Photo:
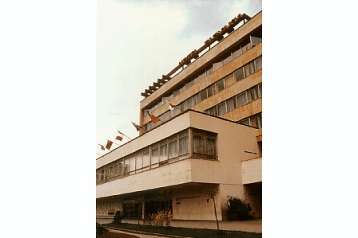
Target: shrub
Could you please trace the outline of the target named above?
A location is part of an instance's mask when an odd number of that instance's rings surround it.
[[[250,204],[245,202],[245,200],[230,196],[229,195],[227,200],[228,212],[228,220],[247,220],[252,218],[249,216],[249,212],[252,210]]]
[[[171,210],[167,210],[169,211],[159,211],[150,215],[148,224],[150,225],[159,226],[164,226],[164,225],[168,227],[170,226],[170,222],[172,219],[172,214]]]

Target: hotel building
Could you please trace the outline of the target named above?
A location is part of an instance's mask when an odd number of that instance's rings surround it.
[[[217,215],[218,220],[227,220],[227,199],[229,195],[248,201],[257,218],[262,216],[262,11],[252,17],[241,13],[206,41],[199,49],[195,49],[178,64],[173,70],[156,81],[141,93],[144,98],[140,103],[140,116],[139,124],[142,128],[138,137],[98,158],[96,162],[96,207],[97,219],[112,218],[115,211],[120,211],[126,221],[144,222],[149,215],[158,211],[170,209],[173,215],[173,220],[215,220]]]

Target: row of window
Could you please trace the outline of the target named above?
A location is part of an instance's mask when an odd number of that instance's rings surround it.
[[[97,178],[97,182],[101,183],[112,179],[130,175],[158,167],[181,159],[187,158],[189,155],[189,130],[185,130],[170,137],[155,143],[132,154],[123,158],[121,158],[105,166],[96,170]],[[201,157],[215,159],[216,157],[216,135],[196,130],[193,130],[193,157]]]
[[[243,79],[253,74],[262,69],[262,56],[259,57],[239,68],[234,71],[208,87],[179,104],[177,109],[170,111],[168,111],[159,116],[160,122],[154,123],[150,121],[145,126],[146,131],[150,130],[173,117],[190,108],[204,100],[218,93],[226,88]]]
[[[253,47],[257,45],[262,42],[262,38],[253,36],[250,36],[250,42],[242,46],[239,46],[235,48],[225,56],[224,55],[223,59],[218,62],[214,63],[209,67],[203,70],[194,78],[177,90],[174,91],[171,95],[167,97],[163,97],[161,101],[159,102],[148,111],[152,112],[160,107],[168,101],[169,101],[176,96],[185,91],[193,85],[197,83],[210,74],[225,65],[241,55]]]
[[[239,121],[238,122],[238,123],[250,126],[257,128],[262,128],[262,113],[258,113],[258,114],[253,115],[249,117],[243,119]]]
[[[226,100],[215,106],[204,111],[206,113],[210,115],[216,116],[220,116],[233,110],[249,103],[262,97],[262,85],[261,83],[259,84],[254,86]]]

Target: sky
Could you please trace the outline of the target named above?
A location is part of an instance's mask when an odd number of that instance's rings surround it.
[[[122,141],[115,140],[118,130],[132,139],[139,135],[131,122],[139,124],[139,104],[144,98],[141,94],[146,88],[163,75],[168,73],[177,66],[179,62],[193,50],[201,47],[205,41],[240,13],[245,13],[252,17],[261,10],[261,0],[225,0],[220,1],[206,0],[166,1],[101,0],[97,1],[96,56],[96,127],[97,157],[107,153],[107,148],[104,152],[98,144],[106,146],[107,140],[113,141],[112,150],[130,140],[124,136]]]

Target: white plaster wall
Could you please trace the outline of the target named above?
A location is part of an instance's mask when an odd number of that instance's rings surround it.
[[[175,190],[173,194],[173,219],[180,220],[216,220],[215,216],[215,212],[213,200],[210,196],[210,192],[214,190],[218,191],[217,185],[208,184],[208,185],[189,186],[185,188],[179,190]],[[215,201],[217,210],[217,214],[218,220],[221,220],[220,196],[216,194]]]
[[[252,159],[245,161],[242,162],[242,176],[243,184],[246,184],[258,182],[262,182],[262,157],[259,157],[261,158]]]
[[[190,158],[185,160],[180,161],[167,165],[163,166],[137,174],[126,177],[108,182],[100,185],[97,185],[96,190],[96,196],[97,198],[110,196],[115,195],[130,193],[138,191],[142,191],[169,186],[186,183],[192,181],[191,176],[191,169]]]

